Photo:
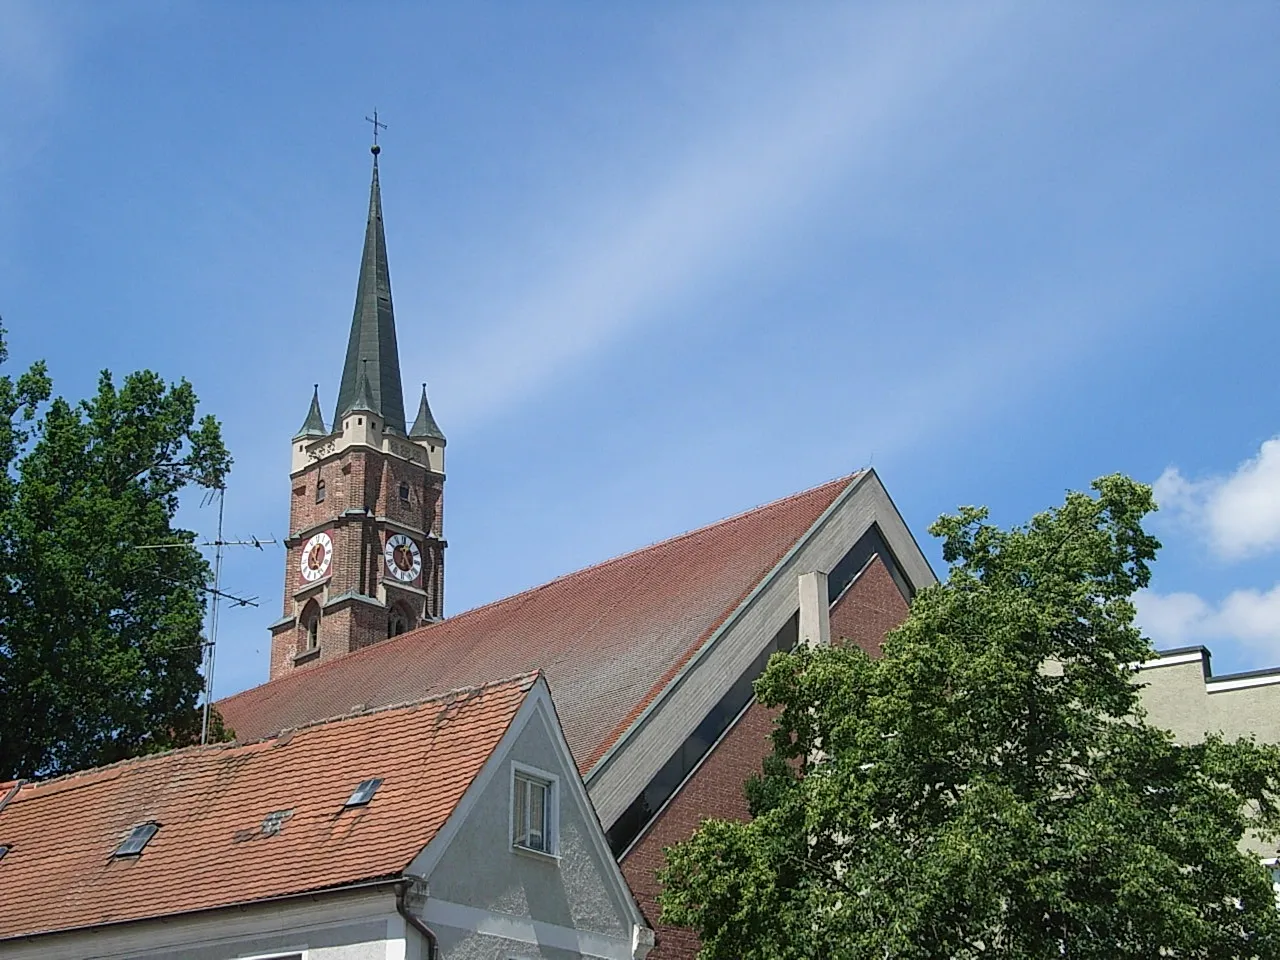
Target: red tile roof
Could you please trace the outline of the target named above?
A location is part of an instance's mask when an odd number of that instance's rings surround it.
[[[399,874],[441,828],[510,725],[538,676],[529,674],[410,704],[322,722],[261,742],[188,748],[23,786],[0,813],[0,843],[13,847],[0,861],[0,939],[176,914],[323,889]],[[113,860],[112,853],[134,826],[150,821],[161,825],[138,858]],[[343,809],[358,782],[375,777],[384,779],[368,806]],[[280,810],[293,811],[276,836],[262,835],[263,817]]]
[[[533,589],[283,677],[218,702],[225,722],[241,736],[257,737],[362,704],[368,706],[421,697],[431,691],[476,683],[486,678],[537,669],[546,675],[571,750],[581,771],[587,772],[713,633],[860,474],[855,474],[560,578]]]

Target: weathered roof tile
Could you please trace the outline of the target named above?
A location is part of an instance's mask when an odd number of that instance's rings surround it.
[[[393,703],[496,676],[537,669],[545,672],[570,746],[581,771],[587,772],[688,660],[860,474],[855,474],[560,578],[536,588],[280,678],[221,701],[218,706],[226,723],[239,734],[256,737],[363,704]]]
[[[0,940],[137,919],[159,917],[334,887],[399,874],[441,828],[510,725],[538,675],[528,674],[412,703],[317,723],[265,741],[188,748],[23,786],[0,814],[0,842],[12,846],[0,865]],[[134,827],[149,820],[161,825],[138,858],[116,859],[111,854]],[[376,775],[384,780],[368,806],[343,808],[355,784]],[[292,811],[274,836],[263,833],[264,817],[285,810]]]

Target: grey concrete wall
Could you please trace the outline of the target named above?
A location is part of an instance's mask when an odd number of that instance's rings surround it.
[[[565,784],[578,773],[565,767],[540,714],[533,716],[471,810],[465,825],[427,880],[430,897],[569,928],[629,940],[632,932],[629,910],[616,894],[611,865],[599,855],[589,832],[598,828],[587,819],[594,815],[577,804]],[[510,794],[513,761],[524,763],[560,777],[558,858],[513,851],[510,846]],[[470,952],[459,956],[479,956]]]

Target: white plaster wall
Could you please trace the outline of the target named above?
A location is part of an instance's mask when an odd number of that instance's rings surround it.
[[[1219,679],[1207,680],[1208,669],[1207,656],[1201,655],[1181,662],[1161,663],[1159,659],[1146,663],[1136,676],[1136,682],[1143,684],[1141,699],[1149,723],[1171,731],[1178,742],[1186,744],[1199,743],[1209,733],[1218,733],[1229,739],[1255,737],[1262,743],[1280,743],[1280,684],[1272,683],[1233,689],[1212,689]],[[1263,859],[1275,858],[1279,852],[1274,841],[1265,842],[1255,836],[1247,836],[1240,846]],[[1184,660],[1184,657],[1170,657],[1169,660]]]
[[[1204,662],[1199,659],[1172,665],[1161,665],[1158,660],[1144,666],[1136,680],[1145,686],[1142,692],[1142,702],[1151,723],[1173,731],[1180,742],[1197,743],[1209,732],[1218,732],[1230,739],[1255,735],[1261,742],[1280,743],[1280,683],[1213,691],[1213,686],[1221,681],[1215,678],[1206,684]]]
[[[54,935],[0,944],[0,956],[22,960],[30,958],[57,958],[65,960],[223,960],[302,952],[306,960],[405,960],[405,923],[396,911],[393,891],[381,892],[355,892],[213,911],[161,920],[115,925],[87,932]]]

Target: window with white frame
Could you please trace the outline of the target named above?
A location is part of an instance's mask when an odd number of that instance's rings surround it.
[[[515,847],[551,854],[556,853],[556,841],[557,803],[555,778],[536,771],[515,767],[513,771],[512,810],[512,842]]]

